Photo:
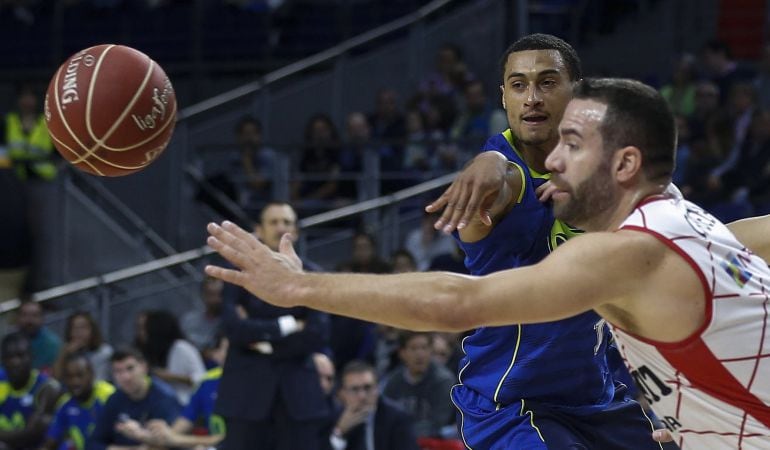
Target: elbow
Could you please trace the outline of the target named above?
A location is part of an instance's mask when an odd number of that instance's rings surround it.
[[[436,312],[437,325],[438,331],[457,332],[461,332],[470,330],[480,326],[483,322],[479,315],[480,311],[477,296],[473,294],[476,291],[474,287],[476,280],[471,278],[458,278],[458,279],[448,283],[446,287],[439,295],[436,299],[436,303],[432,309]]]

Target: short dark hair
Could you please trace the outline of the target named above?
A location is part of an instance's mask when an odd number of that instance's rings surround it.
[[[3,356],[11,345],[23,343],[27,345],[29,353],[31,353],[30,345],[31,345],[29,338],[20,332],[12,332],[3,337],[2,341],[0,341],[0,354]]]
[[[428,339],[429,343],[432,343],[433,337],[433,333],[429,332],[418,332],[414,331],[404,330],[399,333],[398,337],[398,341],[399,349],[404,349],[413,338],[417,337],[424,336]]]
[[[110,358],[111,363],[119,362],[129,358],[133,358],[141,362],[146,362],[146,358],[138,349],[131,347],[122,347],[124,348],[119,348],[114,351]]]
[[[669,183],[674,169],[676,146],[676,128],[674,115],[665,99],[653,88],[636,80],[612,78],[596,78],[584,80],[574,88],[574,98],[595,100],[608,106],[603,120],[599,127],[605,150],[609,152],[628,146],[638,147],[643,157],[642,168],[648,179]]]
[[[563,59],[571,81],[579,81],[582,77],[582,73],[581,62],[574,48],[564,40],[553,35],[536,33],[524,36],[511,44],[505,52],[500,61],[500,65],[501,79],[504,79],[506,64],[509,56],[513,53],[530,50],[554,50],[558,52]]]
[[[93,373],[93,367],[86,353],[82,351],[77,351],[79,352],[69,353],[65,355],[62,361],[62,368],[66,368],[68,364],[78,361],[84,361],[89,372]]]
[[[346,364],[343,369],[340,376],[340,382],[343,383],[346,376],[350,374],[365,373],[372,373],[376,380],[377,377],[377,373],[374,367],[370,364],[364,361],[360,360],[352,360]]]
[[[266,204],[263,207],[260,211],[257,222],[259,225],[263,225],[263,217],[265,213],[269,208],[279,206],[288,206],[294,211],[296,216],[296,211],[293,206],[289,203],[284,201],[271,201]]]

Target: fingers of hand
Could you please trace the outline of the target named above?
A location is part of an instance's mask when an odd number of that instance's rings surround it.
[[[247,232],[235,224],[229,221],[224,221],[222,224],[222,228],[233,235],[240,241],[247,245],[251,248],[255,249],[263,247],[263,244],[259,242],[255,235]]]
[[[230,269],[226,269],[221,267],[210,265],[205,266],[205,273],[210,276],[224,281],[229,283],[239,285],[237,286],[245,287],[245,278],[242,272]]]
[[[453,199],[447,207],[447,208],[451,214],[449,220],[443,228],[443,232],[448,234],[455,230],[461,218],[465,212],[466,206],[471,190],[468,185],[470,183],[462,182]],[[453,206],[450,209],[449,205]]]
[[[458,229],[463,229],[469,224],[472,219],[473,215],[479,212],[479,204],[482,193],[479,185],[472,185],[470,192],[470,198],[465,209],[458,225]]]
[[[450,187],[445,190],[439,198],[433,201],[433,202],[426,206],[425,210],[430,213],[436,212],[446,205],[448,197],[448,193],[451,188],[451,184]]]

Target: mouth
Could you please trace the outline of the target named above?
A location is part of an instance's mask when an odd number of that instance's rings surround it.
[[[521,120],[526,124],[531,125],[538,125],[543,123],[548,120],[548,115],[541,113],[529,113],[522,116]]]

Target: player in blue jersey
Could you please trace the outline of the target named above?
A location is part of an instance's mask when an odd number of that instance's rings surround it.
[[[58,401],[59,405],[47,434],[46,441],[40,449],[47,450],[54,450],[58,448],[65,448],[69,450],[84,450],[86,441],[90,436],[97,418],[100,414],[108,398],[115,392],[115,388],[109,383],[102,380],[96,381],[94,377],[94,371],[86,355],[82,353],[74,353],[66,357],[62,363],[62,381],[68,392]],[[64,446],[59,446],[66,442]]]
[[[606,449],[661,449],[651,438],[652,426],[639,404],[625,397],[625,386],[615,383],[606,356],[610,334],[603,320],[591,311],[559,322],[479,328],[462,342],[465,355],[462,361],[458,385],[452,389],[452,399],[460,413],[460,433],[469,448],[569,448],[581,445]],[[487,209],[492,227],[476,216],[455,235],[466,254],[466,265],[473,275],[485,275],[498,271],[537,263],[558,245],[576,234],[577,230],[554,218],[550,208],[539,201],[536,191],[549,179],[544,160],[558,142],[557,126],[570,99],[573,86],[581,77],[580,61],[574,49],[561,39],[549,35],[533,34],[522,38],[509,47],[501,61],[502,103],[507,115],[510,129],[487,140],[483,150],[499,152],[507,162],[502,168],[505,182]]]
[[[12,333],[5,336],[0,344],[0,349],[4,374],[0,381],[0,449],[22,449],[35,448],[41,444],[53,414],[60,393],[58,384],[54,380],[32,368],[32,357],[29,339],[19,333]]]

